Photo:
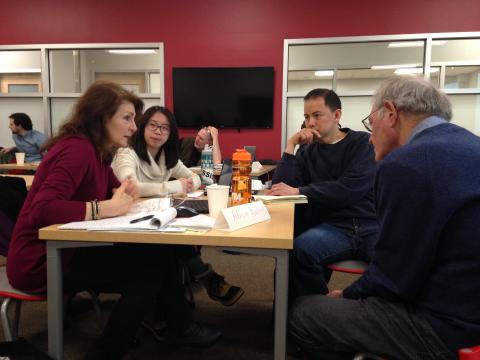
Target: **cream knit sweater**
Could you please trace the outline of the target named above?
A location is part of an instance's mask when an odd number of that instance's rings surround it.
[[[165,196],[183,191],[182,185],[180,181],[176,180],[169,181],[170,178],[189,178],[193,179],[194,185],[194,189],[198,189],[201,183],[199,176],[192,172],[179,160],[175,166],[167,171],[164,152],[162,150],[158,165],[149,152],[148,155],[151,163],[150,165],[139,158],[133,149],[129,148],[121,148],[118,151],[111,165],[117,178],[121,181],[130,178],[136,181],[139,187],[140,197],[159,196]]]

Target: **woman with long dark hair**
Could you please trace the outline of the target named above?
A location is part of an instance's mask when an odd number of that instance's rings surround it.
[[[132,136],[130,148],[124,148],[119,150],[112,164],[113,169],[119,179],[133,179],[137,183],[142,197],[155,196],[165,196],[175,193],[187,193],[197,189],[200,185],[200,178],[183,165],[179,160],[178,143],[178,131],[175,119],[172,113],[166,107],[154,106],[146,110],[138,122],[138,131]]]
[[[135,117],[143,111],[143,101],[117,84],[107,82],[96,82],[80,97],[72,116],[46,145],[47,153],[38,169],[14,230],[7,258],[7,273],[11,285],[20,290],[33,293],[46,292],[46,242],[38,240],[38,229],[53,224],[112,217],[126,214],[138,196],[138,189],[134,181],[126,180],[120,183],[113,173],[110,164],[118,148],[126,147],[131,136],[136,130]],[[182,289],[178,284],[175,258],[170,247],[157,245],[120,244],[112,246],[63,250],[62,257],[64,268],[64,290],[73,292],[87,289],[110,292],[119,292],[121,296],[112,312],[99,341],[87,355],[87,359],[121,359],[126,352],[141,322],[157,303],[157,298],[161,295],[171,333],[177,344],[208,346],[217,340],[221,332],[202,327],[193,322],[193,314],[183,295]]]
[[[131,139],[131,147],[119,150],[112,164],[115,173],[120,180],[131,179],[138,184],[140,196],[144,197],[153,196],[164,196],[180,192],[187,193],[197,189],[201,183],[199,177],[188,169],[179,159],[178,144],[179,140],[176,119],[166,107],[154,106],[146,110],[144,114],[138,121],[138,130]],[[177,255],[186,262],[191,274],[204,285],[210,298],[227,306],[232,305],[237,302],[244,292],[241,288],[231,285],[221,276],[214,271],[210,265],[203,262],[197,249],[191,246],[177,246],[176,251]]]

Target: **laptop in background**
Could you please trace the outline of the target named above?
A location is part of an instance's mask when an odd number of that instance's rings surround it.
[[[230,159],[224,159],[223,162],[222,169],[219,177],[218,184],[221,185],[231,186],[232,176],[232,160]]]
[[[195,210],[199,213],[208,214],[208,199],[173,199],[173,206],[175,207],[182,206],[191,208]],[[232,163],[231,159],[224,159],[221,172],[218,182],[219,185],[225,185],[230,187],[232,179]]]
[[[251,155],[252,159],[252,163],[254,161],[256,161],[256,146],[244,146],[244,149],[248,151]]]

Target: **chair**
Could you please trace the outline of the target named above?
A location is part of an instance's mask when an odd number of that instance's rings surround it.
[[[365,271],[368,266],[369,265],[365,262],[360,260],[344,260],[346,261],[341,261],[328,265],[328,268],[333,271],[337,271],[346,273],[357,274],[361,274]]]
[[[18,339],[19,324],[21,312],[21,306],[23,301],[30,301],[34,302],[41,301],[47,301],[47,296],[44,294],[30,294],[14,289],[9,283],[6,272],[6,266],[0,266],[0,298],[3,299],[0,308],[0,318],[6,342],[7,341],[13,341]],[[100,305],[97,295],[94,291],[89,290],[88,292],[91,296],[95,312],[100,326],[102,325],[101,318],[102,320]],[[9,308],[12,303],[15,303],[14,322],[12,325],[9,315]]]
[[[459,360],[480,360],[480,345],[474,347],[461,349],[458,352]]]
[[[18,337],[18,332],[22,301],[46,301],[47,299],[45,295],[34,295],[25,293],[17,290],[11,287],[8,281],[6,273],[6,266],[0,266],[0,298],[3,298],[0,308],[0,317],[5,339],[7,341],[15,341]],[[13,329],[9,316],[9,306],[13,301],[16,305],[14,317],[14,323],[15,327]]]

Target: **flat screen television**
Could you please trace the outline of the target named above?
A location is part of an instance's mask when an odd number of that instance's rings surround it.
[[[210,125],[220,128],[273,128],[273,102],[274,74],[273,67],[264,67],[230,68],[173,68],[173,93],[174,111],[179,127],[186,128],[199,128]]]

